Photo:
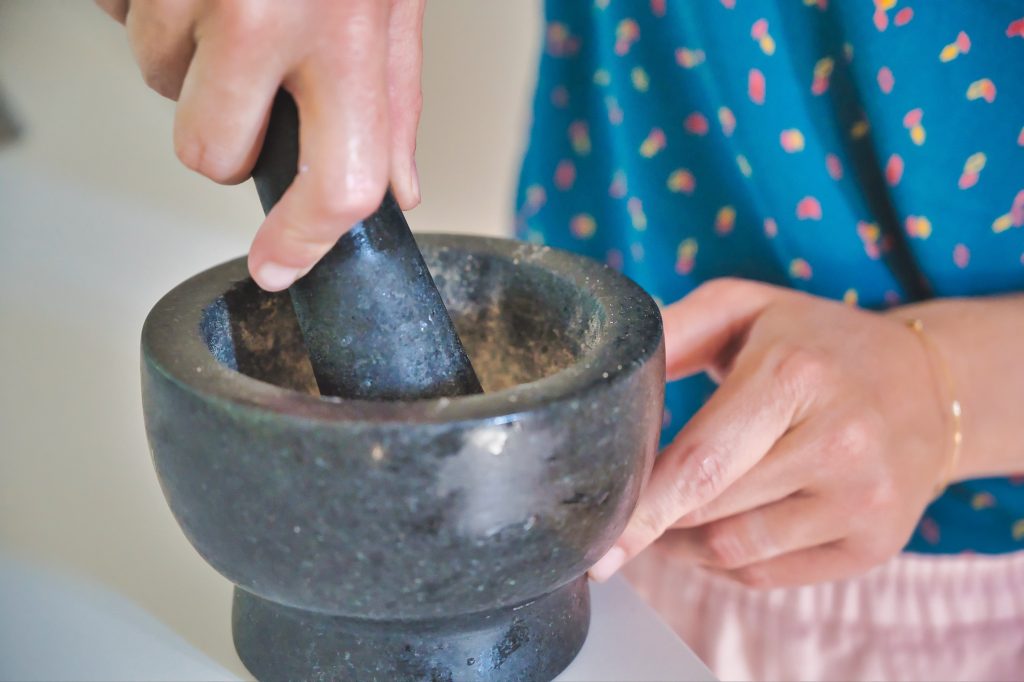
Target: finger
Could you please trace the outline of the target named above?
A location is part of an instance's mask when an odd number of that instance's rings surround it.
[[[269,291],[283,290],[317,262],[350,227],[377,209],[386,189],[388,173],[388,103],[386,79],[387,19],[385,2],[358,2],[333,5],[339,15],[330,19],[342,29],[335,41],[345,52],[329,60],[320,56],[310,60],[284,82],[298,104],[300,123],[300,155],[298,175],[258,231],[249,253],[249,269],[258,284]]]
[[[406,211],[414,207],[420,202],[420,187],[415,161],[416,136],[422,105],[421,85],[423,0],[398,0],[393,6],[390,20],[389,39],[388,72],[391,141],[390,174],[391,185],[399,205]]]
[[[786,294],[779,288],[741,279],[724,278],[709,281],[663,311],[666,347],[667,376],[669,380],[679,379],[723,364],[752,321],[774,300]]]
[[[741,477],[716,498],[679,518],[671,527],[678,529],[693,528],[779,501],[820,481],[822,468],[815,465],[822,460],[822,450],[828,442],[824,432],[826,424],[820,426],[809,424],[801,425],[785,433],[766,455],[745,475]]]
[[[271,103],[284,74],[283,69],[264,48],[254,42],[259,37],[258,33],[243,37],[233,30],[211,31],[202,36],[182,87],[175,117],[174,138],[176,154],[185,165],[219,183],[230,184],[241,182],[249,176],[261,146]]]
[[[841,580],[861,575],[874,564],[856,560],[852,554],[846,551],[841,541],[800,550],[731,570],[710,569],[714,572],[753,588],[762,589],[801,586],[830,581]]]
[[[95,0],[96,4],[104,11],[114,19],[120,23],[124,24],[125,22],[129,4],[128,0]]]
[[[657,538],[677,520],[697,508],[714,500],[765,456],[775,443],[795,422],[806,400],[801,379],[786,376],[791,370],[780,373],[777,363],[763,359],[764,355],[751,350],[740,367],[726,380],[656,460],[651,476],[627,527],[613,548],[590,570],[596,579],[606,578]]]
[[[693,529],[677,530],[667,533],[660,542],[676,557],[714,568],[732,570],[763,561],[791,552],[832,542],[845,536],[850,526],[849,517],[845,515],[828,516],[821,513],[821,501],[817,495],[798,493],[778,502],[773,503]]]
[[[173,100],[178,99],[191,60],[196,48],[193,25],[194,15],[179,2],[170,3],[166,0],[137,0],[129,4],[125,2],[126,15],[124,20],[130,45],[146,84],[152,89],[163,96]]]

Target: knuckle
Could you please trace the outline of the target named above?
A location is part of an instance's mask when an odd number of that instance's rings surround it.
[[[252,64],[254,55],[268,44],[281,43],[283,39],[274,32],[283,23],[272,18],[262,2],[247,1],[207,3],[204,15],[198,19],[194,31],[194,38],[200,45],[208,41],[214,43],[213,54],[224,72],[243,68]]]
[[[347,202],[351,213],[361,219],[373,213],[381,203],[387,187],[385,179],[381,178],[368,182],[354,183],[347,191]]]
[[[267,31],[277,23],[273,18],[274,3],[261,0],[250,0],[243,2],[224,2],[214,3],[214,17],[218,29],[230,43],[245,45],[255,43],[266,37]]]
[[[716,451],[701,458],[697,471],[696,483],[699,488],[706,491],[710,495],[716,495],[724,489],[725,485],[726,470],[721,457]]]
[[[826,356],[818,350],[799,344],[786,343],[779,346],[776,351],[778,359],[775,365],[774,371],[776,382],[788,393],[794,395],[804,395],[815,388],[828,384],[830,371]]]
[[[184,58],[179,47],[180,34],[168,28],[166,18],[171,12],[166,8],[151,4],[144,9],[133,10],[126,18],[126,26],[130,46],[144,83],[159,94],[170,99],[178,99],[188,60]]]
[[[827,454],[844,458],[851,457],[860,458],[873,452],[879,440],[877,421],[868,412],[862,412],[843,419],[827,438],[825,445]]]
[[[687,457],[683,458],[673,479],[677,493],[681,499],[687,500],[696,496],[700,500],[710,499],[721,493],[726,486],[728,473],[726,463],[728,455],[718,443],[709,443],[699,444],[692,449]]]
[[[705,545],[709,560],[713,566],[728,570],[738,569],[746,563],[750,552],[734,528],[726,524],[717,524],[709,527],[705,535]]]
[[[128,4],[126,0],[94,0],[95,4],[115,20],[122,24],[125,23],[128,10]]]
[[[349,15],[342,27],[343,34],[348,41],[350,48],[365,49],[377,41],[382,30],[378,21],[379,17],[372,11],[356,11]]]
[[[321,226],[316,224],[292,220],[286,218],[279,232],[279,240],[287,245],[288,252],[294,256],[297,261],[312,263],[318,260],[338,237],[337,225],[330,225],[331,230],[325,229]]]
[[[156,62],[147,62],[139,66],[141,73],[144,82],[148,87],[162,96],[175,101],[181,93],[181,80],[175,75],[169,74],[167,69],[160,63]]]
[[[885,512],[889,510],[898,502],[899,496],[896,486],[890,478],[886,476],[882,476],[877,479],[867,490],[864,501],[865,509],[870,513],[874,513]]]
[[[384,178],[354,178],[344,183],[333,182],[326,178],[321,178],[313,187],[313,202],[324,219],[358,221],[371,214],[379,205],[385,193],[386,183]]]
[[[205,141],[201,134],[190,132],[183,132],[175,135],[175,152],[180,161],[187,167],[221,184],[229,184],[235,181],[239,171],[238,164],[226,153]]]
[[[179,55],[175,53],[172,46],[152,35],[149,25],[133,22],[129,28],[131,48],[141,76],[147,86],[161,95],[170,99],[176,99],[180,93],[187,61],[183,63]]]

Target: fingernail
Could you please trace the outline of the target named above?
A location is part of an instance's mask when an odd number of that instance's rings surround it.
[[[627,557],[625,550],[618,546],[614,546],[588,571],[591,578],[598,582],[605,582],[615,574],[622,566],[625,562]]]
[[[271,262],[267,262],[258,267],[256,281],[262,287],[270,291],[278,291],[286,289],[293,284],[300,274],[300,269],[281,265]]]

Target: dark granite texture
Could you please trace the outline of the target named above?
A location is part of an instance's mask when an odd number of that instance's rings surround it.
[[[481,392],[481,388],[404,217],[391,192],[387,191],[378,210],[348,230],[318,263],[289,289],[295,312],[321,394],[354,398],[393,400],[462,395]],[[294,99],[282,89],[275,99],[261,153],[252,172],[264,211],[269,212],[293,182],[299,162],[299,121]]]
[[[235,644],[250,670],[262,680],[280,680],[294,678],[296,670],[310,671],[301,678],[319,682],[331,680],[424,680],[450,682],[469,680],[551,680],[573,660],[584,641],[589,620],[589,593],[586,576],[581,577],[534,601],[514,609],[501,608],[481,613],[405,622],[398,638],[392,623],[316,614],[267,601],[236,587],[233,614]]]
[[[211,565],[237,585],[234,637],[243,661],[262,679],[398,680],[402,679],[547,680],[572,659],[586,633],[588,608],[579,576],[608,549],[625,525],[652,464],[661,423],[664,382],[664,349],[658,307],[638,286],[603,265],[556,250],[502,240],[421,234],[419,244],[485,390],[483,395],[403,401],[346,400],[318,396],[286,294],[266,294],[248,279],[243,258],[217,266],[176,287],[153,308],[142,332],[143,395],[147,430],[159,479],[172,510],[191,542]]]

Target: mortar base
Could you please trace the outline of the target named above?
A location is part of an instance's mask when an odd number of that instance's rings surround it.
[[[407,680],[438,682],[487,681],[547,682],[560,673],[577,655],[589,629],[590,601],[586,575],[522,606],[433,620],[381,621],[348,618],[299,609],[272,602],[235,587],[233,608],[233,639],[242,662],[257,679],[265,681],[308,680],[323,682],[339,680],[397,682]]]

